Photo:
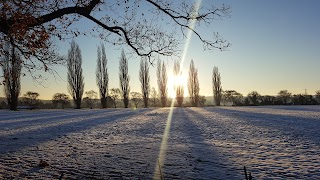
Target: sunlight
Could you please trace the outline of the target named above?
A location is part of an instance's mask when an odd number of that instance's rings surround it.
[[[157,162],[156,163],[154,175],[154,179],[163,179],[162,175],[164,162],[165,160],[167,149],[167,144],[170,133],[171,122],[172,120],[172,116],[174,108],[174,99],[172,99],[170,110],[167,120],[166,125],[161,144]],[[169,76],[168,83],[168,88],[173,89],[173,93],[172,91],[168,89],[169,96],[174,97],[175,97],[175,93],[174,88],[170,88],[175,86],[173,85],[182,84],[185,88],[185,94],[187,91],[186,87],[187,83],[187,78],[184,77],[182,71],[183,68],[181,68],[180,71],[181,76],[177,77],[173,76],[174,75]],[[183,52],[182,58],[180,62],[180,67],[183,67],[183,64],[185,60],[186,53],[188,49],[192,34],[192,30],[188,30],[186,37],[186,40]],[[195,7],[195,13],[197,13],[201,4],[201,0],[196,0]],[[191,20],[190,22],[189,20],[189,26],[193,29],[195,26],[195,20]]]
[[[183,86],[185,90],[184,92],[184,96],[187,96],[187,78],[183,72],[182,75],[178,76],[176,76],[172,74],[169,75],[167,86],[168,88],[168,96],[171,98],[175,98],[176,96],[175,87],[179,86]]]

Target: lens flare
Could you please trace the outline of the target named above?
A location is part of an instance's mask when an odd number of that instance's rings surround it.
[[[156,163],[154,174],[154,178],[152,179],[163,179],[161,172],[163,172],[163,166],[166,156],[168,139],[170,134],[170,130],[172,118],[174,107],[174,98],[172,98],[170,109],[167,120],[166,125],[163,136],[160,148],[160,153],[159,151],[158,159]],[[192,34],[192,30],[188,30],[186,37],[186,43],[185,41],[184,49],[182,57],[180,64],[180,67],[183,67],[183,62],[184,64],[186,54],[188,49]],[[193,13],[196,14],[198,13],[199,8],[201,4],[201,0],[197,0],[199,1],[196,1]],[[194,29],[196,21],[197,20],[190,20],[189,24],[189,28]],[[182,72],[182,68],[180,68],[180,75]]]

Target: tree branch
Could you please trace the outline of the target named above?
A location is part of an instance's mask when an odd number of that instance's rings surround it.
[[[53,12],[42,16],[36,19],[37,24],[34,25],[40,25],[58,18],[62,17],[64,15],[71,14],[75,14],[88,15],[91,13],[95,6],[102,2],[99,1],[101,0],[93,0],[86,6],[80,7],[78,6],[68,7],[60,9],[57,10]]]

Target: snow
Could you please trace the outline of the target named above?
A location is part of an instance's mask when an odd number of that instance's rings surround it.
[[[159,165],[158,158],[170,108],[147,108],[138,110],[128,109],[61,110],[12,111],[0,111],[0,179],[57,179],[61,177],[69,179],[160,179],[160,175],[154,171]],[[164,179],[244,179],[243,165],[253,174],[254,179],[320,179],[320,106],[265,106],[261,107],[214,107],[192,108],[177,108],[173,110],[172,118],[165,155],[165,159],[161,169]],[[46,162],[50,165],[46,167],[38,167],[41,160]]]

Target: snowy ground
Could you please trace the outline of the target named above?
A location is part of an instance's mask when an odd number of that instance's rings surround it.
[[[0,111],[0,179],[57,179],[61,177],[68,179],[152,179],[157,165],[160,147],[170,108],[161,108],[159,109],[146,109],[134,110],[128,109],[86,110],[48,110],[12,112],[8,111]],[[174,109],[167,146],[166,157],[162,170],[164,179],[244,179],[243,166],[247,167],[255,179],[320,179],[320,106],[269,106],[264,107],[233,107],[178,108]],[[42,169],[38,166],[41,159],[50,165]],[[156,179],[160,177],[156,175]]]

